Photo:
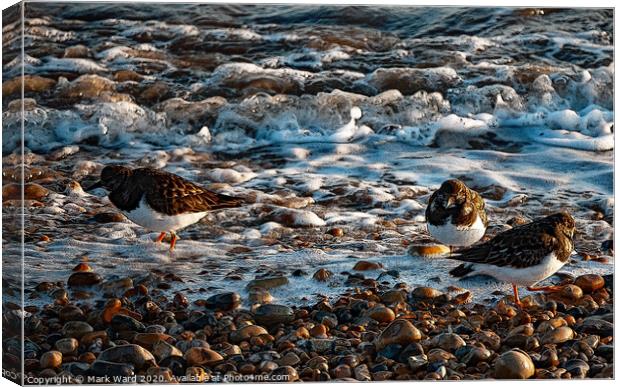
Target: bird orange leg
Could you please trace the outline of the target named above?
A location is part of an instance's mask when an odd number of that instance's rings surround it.
[[[518,293],[518,289],[516,285],[514,284],[512,284],[514,295],[515,304],[520,308],[522,307],[522,304],[519,297]]]
[[[563,288],[564,287],[559,285],[556,285],[552,286],[534,287],[530,286],[526,288],[530,291],[535,291],[554,292],[558,292],[562,290]]]
[[[166,232],[161,232],[159,236],[155,241],[155,242],[160,243],[161,243],[164,238],[165,238],[166,234]]]
[[[178,238],[176,234],[172,232],[171,231],[172,240],[171,238],[170,247],[170,251],[173,251],[176,244],[176,242]]]

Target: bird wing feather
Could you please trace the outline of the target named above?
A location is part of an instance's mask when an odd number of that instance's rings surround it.
[[[555,250],[559,242],[555,237],[546,232],[535,224],[528,224],[505,232],[498,235],[491,240],[464,250],[453,256],[455,259],[467,262],[488,264],[503,267],[509,266],[517,268],[521,268],[533,266],[539,264],[549,254]]]
[[[162,171],[149,169],[143,172],[145,177],[143,186],[148,204],[155,210],[170,215],[201,212],[225,208],[236,207],[242,204],[242,200],[234,197],[213,192],[182,178],[179,176]]]

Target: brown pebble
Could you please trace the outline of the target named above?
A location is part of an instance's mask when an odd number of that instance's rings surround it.
[[[367,315],[371,318],[381,323],[387,323],[392,322],[395,318],[395,314],[393,310],[384,306],[378,306],[368,310]]]
[[[359,261],[354,265],[353,270],[357,271],[361,271],[376,270],[380,269],[384,266],[379,263],[362,260],[360,261]]]
[[[376,338],[375,344],[378,350],[382,349],[390,344],[399,344],[405,346],[421,339],[421,332],[409,321],[402,319],[396,319]]]
[[[209,376],[206,372],[204,368],[200,367],[193,367],[193,366],[187,368],[185,374],[188,383],[189,382],[196,383],[200,383],[208,381]]]
[[[327,337],[327,328],[326,326],[322,324],[317,324],[319,325],[316,325],[310,329],[309,333],[312,337],[325,338]]]
[[[586,274],[580,276],[576,278],[574,284],[580,288],[586,293],[592,293],[604,287],[605,286],[605,282],[602,276],[595,274]]]
[[[81,362],[89,363],[89,364],[94,362],[96,359],[96,355],[93,353],[92,352],[88,352],[81,354],[78,358],[78,360]]]
[[[344,230],[341,228],[333,228],[329,230],[326,232],[334,237],[342,237],[344,234]]]
[[[412,297],[416,299],[426,300],[430,300],[440,296],[444,293],[436,289],[429,287],[416,287],[412,292]]]
[[[23,188],[23,192],[24,200],[33,200],[40,201],[48,195],[50,191],[44,187],[38,184],[34,183],[26,183]],[[11,183],[3,186],[2,193],[3,201],[12,200],[22,200],[22,189],[21,184]]]
[[[567,285],[562,288],[560,295],[574,301],[578,300],[583,297],[583,292],[581,288],[575,285]]]
[[[102,282],[102,277],[94,272],[87,272],[81,271],[83,272],[75,272],[69,277],[68,282],[68,287],[81,286],[91,286]]]
[[[251,338],[262,335],[268,334],[266,329],[259,325],[248,325],[230,333],[230,340],[232,343],[237,344],[243,341],[247,341]]]
[[[72,269],[72,271],[77,272],[92,272],[93,270],[88,263],[84,262],[82,262],[78,264]]]
[[[574,332],[569,326],[563,326],[552,330],[548,332],[543,336],[542,341],[543,344],[560,344],[565,342],[574,338]]]
[[[414,255],[426,257],[432,257],[444,255],[449,254],[451,250],[448,246],[437,244],[439,245],[414,245],[410,247],[409,252],[410,255]]]
[[[332,374],[334,378],[338,379],[345,378],[349,378],[352,376],[352,372],[351,367],[345,364],[341,364],[336,367],[332,370]]]
[[[184,356],[184,358],[190,366],[210,366],[214,365],[223,360],[223,357],[218,353],[212,350],[202,347],[195,347],[188,349]]]
[[[61,366],[63,358],[62,353],[58,351],[48,351],[41,356],[40,360],[40,364],[41,368],[57,368]]]
[[[324,282],[328,280],[333,274],[332,272],[324,268],[321,268],[314,273],[313,278],[317,281]]]
[[[525,351],[518,349],[514,349],[504,353],[496,360],[494,372],[495,377],[499,379],[527,379],[533,376],[535,372],[535,367],[529,355]]]

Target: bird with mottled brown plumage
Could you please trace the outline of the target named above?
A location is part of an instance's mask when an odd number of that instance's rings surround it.
[[[167,232],[171,234],[170,250],[174,249],[177,238],[176,231],[195,223],[204,217],[210,211],[227,208],[237,207],[243,204],[243,199],[213,192],[179,176],[165,171],[151,168],[141,168],[133,169],[118,165],[104,167],[100,176],[100,181],[87,189],[90,190],[101,186],[109,191],[108,197],[112,203],[116,207],[131,221],[151,231],[159,231],[160,235],[156,241],[161,243]]]
[[[501,281],[512,283],[516,305],[520,305],[517,286],[527,286],[528,290],[535,291],[556,291],[561,288],[555,286],[539,287],[532,287],[537,283],[551,276],[567,263],[574,248],[573,241],[575,230],[575,220],[568,212],[559,212],[503,232],[488,241],[460,251],[449,258],[466,262],[450,271],[451,275],[458,277],[467,277],[480,274],[491,276]]]
[[[431,195],[425,214],[429,234],[438,241],[449,246],[469,246],[481,239],[485,234],[488,222],[483,198],[475,191],[467,187],[461,180],[451,179],[442,183],[439,189]]]

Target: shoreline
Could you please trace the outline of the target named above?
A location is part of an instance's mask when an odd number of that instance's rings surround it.
[[[361,282],[341,296],[300,307],[272,304],[268,290],[257,285],[249,290],[251,308],[239,307],[248,302],[235,292],[214,294],[207,298],[190,302],[184,293],[163,289],[147,279],[130,283],[122,279],[104,281],[86,261],[78,265],[66,282],[42,282],[30,296],[48,294],[54,302],[41,308],[26,306],[26,377],[35,384],[60,380],[88,383],[128,383],[293,381],[441,380],[547,378],[613,378],[613,274],[604,276],[590,274],[564,280],[562,292],[523,296],[524,309],[515,308],[509,295],[493,305],[474,304],[468,291],[453,296],[430,287],[410,287],[402,282],[384,291],[376,281]],[[19,321],[19,314],[5,301],[5,367],[18,358],[11,351],[11,339],[7,336]],[[97,288],[105,298],[93,302],[92,293]]]

